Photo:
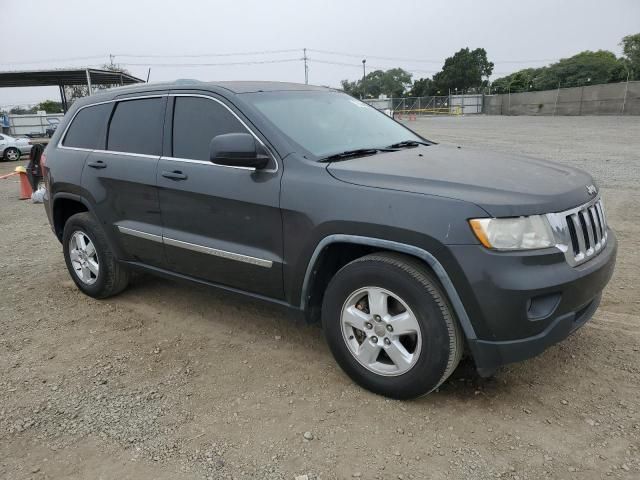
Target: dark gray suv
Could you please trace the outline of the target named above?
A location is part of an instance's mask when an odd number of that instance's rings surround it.
[[[62,243],[67,267],[78,288],[91,297],[104,298],[123,291],[133,269],[202,283],[279,304],[321,323],[328,343],[341,368],[366,389],[395,398],[412,398],[435,390],[453,371],[466,350],[482,375],[490,375],[500,365],[534,356],[580,327],[592,316],[615,266],[616,237],[607,224],[602,202],[591,176],[579,170],[539,160],[435,144],[347,94],[325,88],[273,82],[208,82],[182,82],[118,89],[77,101],[57,129],[43,159],[48,196],[45,206],[54,233]]]

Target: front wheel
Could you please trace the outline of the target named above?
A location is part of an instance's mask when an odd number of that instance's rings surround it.
[[[20,152],[17,148],[11,147],[5,150],[3,155],[3,159],[6,161],[17,161],[20,157]]]
[[[332,279],[325,293],[322,310],[322,319],[325,336],[335,358],[344,371],[356,382],[372,392],[398,399],[414,398],[431,392],[446,380],[456,367],[463,351],[463,338],[450,306],[438,283],[422,263],[408,256],[392,253],[380,253],[365,256],[346,265]]]

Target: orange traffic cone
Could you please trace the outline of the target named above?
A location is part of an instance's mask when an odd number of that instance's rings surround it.
[[[16,167],[16,171],[19,175],[20,183],[20,194],[19,199],[23,200],[24,199],[30,199],[33,192],[28,177],[26,173],[26,169],[23,167]]]

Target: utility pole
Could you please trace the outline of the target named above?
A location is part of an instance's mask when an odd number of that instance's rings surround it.
[[[308,62],[307,52],[306,54],[307,50],[308,49],[304,48],[303,51],[304,68],[305,76],[305,84],[308,84],[308,67],[307,60]]]
[[[556,95],[554,104],[554,108],[552,116],[555,116],[557,109],[558,100],[559,98],[561,81],[559,81]]]
[[[365,87],[366,69],[365,65],[366,63],[366,59],[363,59],[362,62],[363,68],[362,87],[362,96],[363,98],[366,96],[365,91]]]
[[[113,54],[109,54],[110,62],[110,66],[113,70],[114,64],[114,56]]]
[[[622,104],[621,114],[624,114],[627,97],[629,82],[629,71],[627,68],[627,77],[625,89],[624,96]]]

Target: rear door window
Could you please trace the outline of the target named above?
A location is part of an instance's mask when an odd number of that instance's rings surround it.
[[[105,144],[104,136],[107,120],[113,107],[113,103],[105,103],[86,107],[80,110],[74,118],[63,140],[63,146],[76,148],[97,149],[103,149]]]
[[[165,97],[121,101],[117,103],[111,119],[108,131],[107,150],[120,152],[153,155],[160,155],[162,144],[162,132],[164,117]]]
[[[199,97],[175,97],[175,102],[173,118],[173,157],[209,161],[209,146],[212,139],[217,135],[231,133],[249,133],[239,120],[225,107],[217,102],[210,99]]]

